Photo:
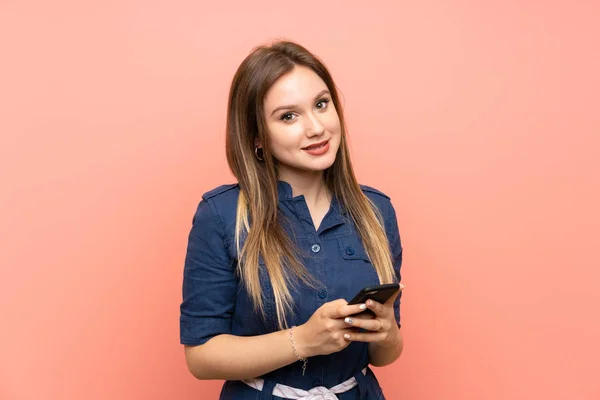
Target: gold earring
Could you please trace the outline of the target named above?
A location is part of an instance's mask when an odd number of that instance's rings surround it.
[[[264,161],[264,156],[263,149],[258,147],[255,147],[255,154],[256,158],[260,161]],[[261,154],[263,154],[263,156],[261,157],[259,157],[258,152],[259,148],[261,150]]]

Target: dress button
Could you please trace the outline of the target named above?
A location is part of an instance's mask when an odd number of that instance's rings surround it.
[[[316,380],[311,383],[313,383],[313,387],[318,387],[323,386],[322,382],[318,380]]]
[[[349,246],[350,247],[347,247],[345,251],[346,251],[346,254],[350,255],[354,255],[354,253],[355,253],[353,248]]]
[[[324,290],[320,290],[318,293],[319,298],[324,299],[327,297],[327,292]]]
[[[316,244],[313,244],[311,248],[311,249],[313,253],[317,253],[319,252],[321,248],[320,245]]]

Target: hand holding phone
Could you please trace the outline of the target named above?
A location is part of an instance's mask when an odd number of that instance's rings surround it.
[[[379,315],[379,319],[375,318],[375,312],[369,309],[362,311],[358,304],[365,304],[368,299],[384,304],[400,289],[405,285],[395,283],[390,284],[365,287],[348,303],[343,299],[338,299],[324,304],[313,313],[307,322],[295,328],[294,334],[298,352],[303,357],[310,357],[318,355],[327,355],[343,350],[353,341],[374,342],[386,340],[392,331],[390,327],[395,326],[393,311],[381,305],[374,306],[377,311],[385,308],[385,315]],[[365,313],[370,313],[371,318],[353,318]],[[364,336],[373,334],[378,336]],[[378,329],[373,329],[375,324]],[[341,319],[344,323],[340,324]]]

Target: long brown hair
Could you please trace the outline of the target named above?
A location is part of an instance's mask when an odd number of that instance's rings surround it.
[[[263,104],[266,94],[275,81],[285,74],[291,72],[296,65],[308,67],[326,83],[339,117],[341,126],[341,140],[334,164],[324,172],[325,184],[353,221],[381,283],[389,283],[396,280],[382,217],[375,206],[361,190],[353,170],[346,138],[346,127],[335,84],[324,63],[299,44],[287,41],[280,41],[273,44],[257,47],[245,58],[234,75],[229,95],[227,115],[226,146],[228,164],[239,184],[240,192],[237,208],[235,239],[238,252],[238,271],[257,310],[264,314],[264,307],[260,279],[259,259],[262,258],[273,289],[278,323],[281,329],[287,327],[286,316],[292,309],[291,287],[300,281],[314,287],[314,279],[299,260],[298,252],[283,227],[281,217],[278,213],[277,162],[270,151]],[[262,162],[255,157],[255,142],[257,137],[263,147]]]

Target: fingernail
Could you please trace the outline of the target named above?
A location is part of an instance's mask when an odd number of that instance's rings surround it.
[[[344,338],[346,339],[350,339],[350,334],[346,334],[348,333],[344,334]]]
[[[345,322],[349,324],[352,324],[353,320],[351,318],[347,317],[346,319],[345,317]]]
[[[366,304],[361,304],[359,307],[359,309],[364,310],[367,308]]]
[[[367,303],[367,305],[372,306],[373,304],[374,303],[370,300],[368,300]]]

